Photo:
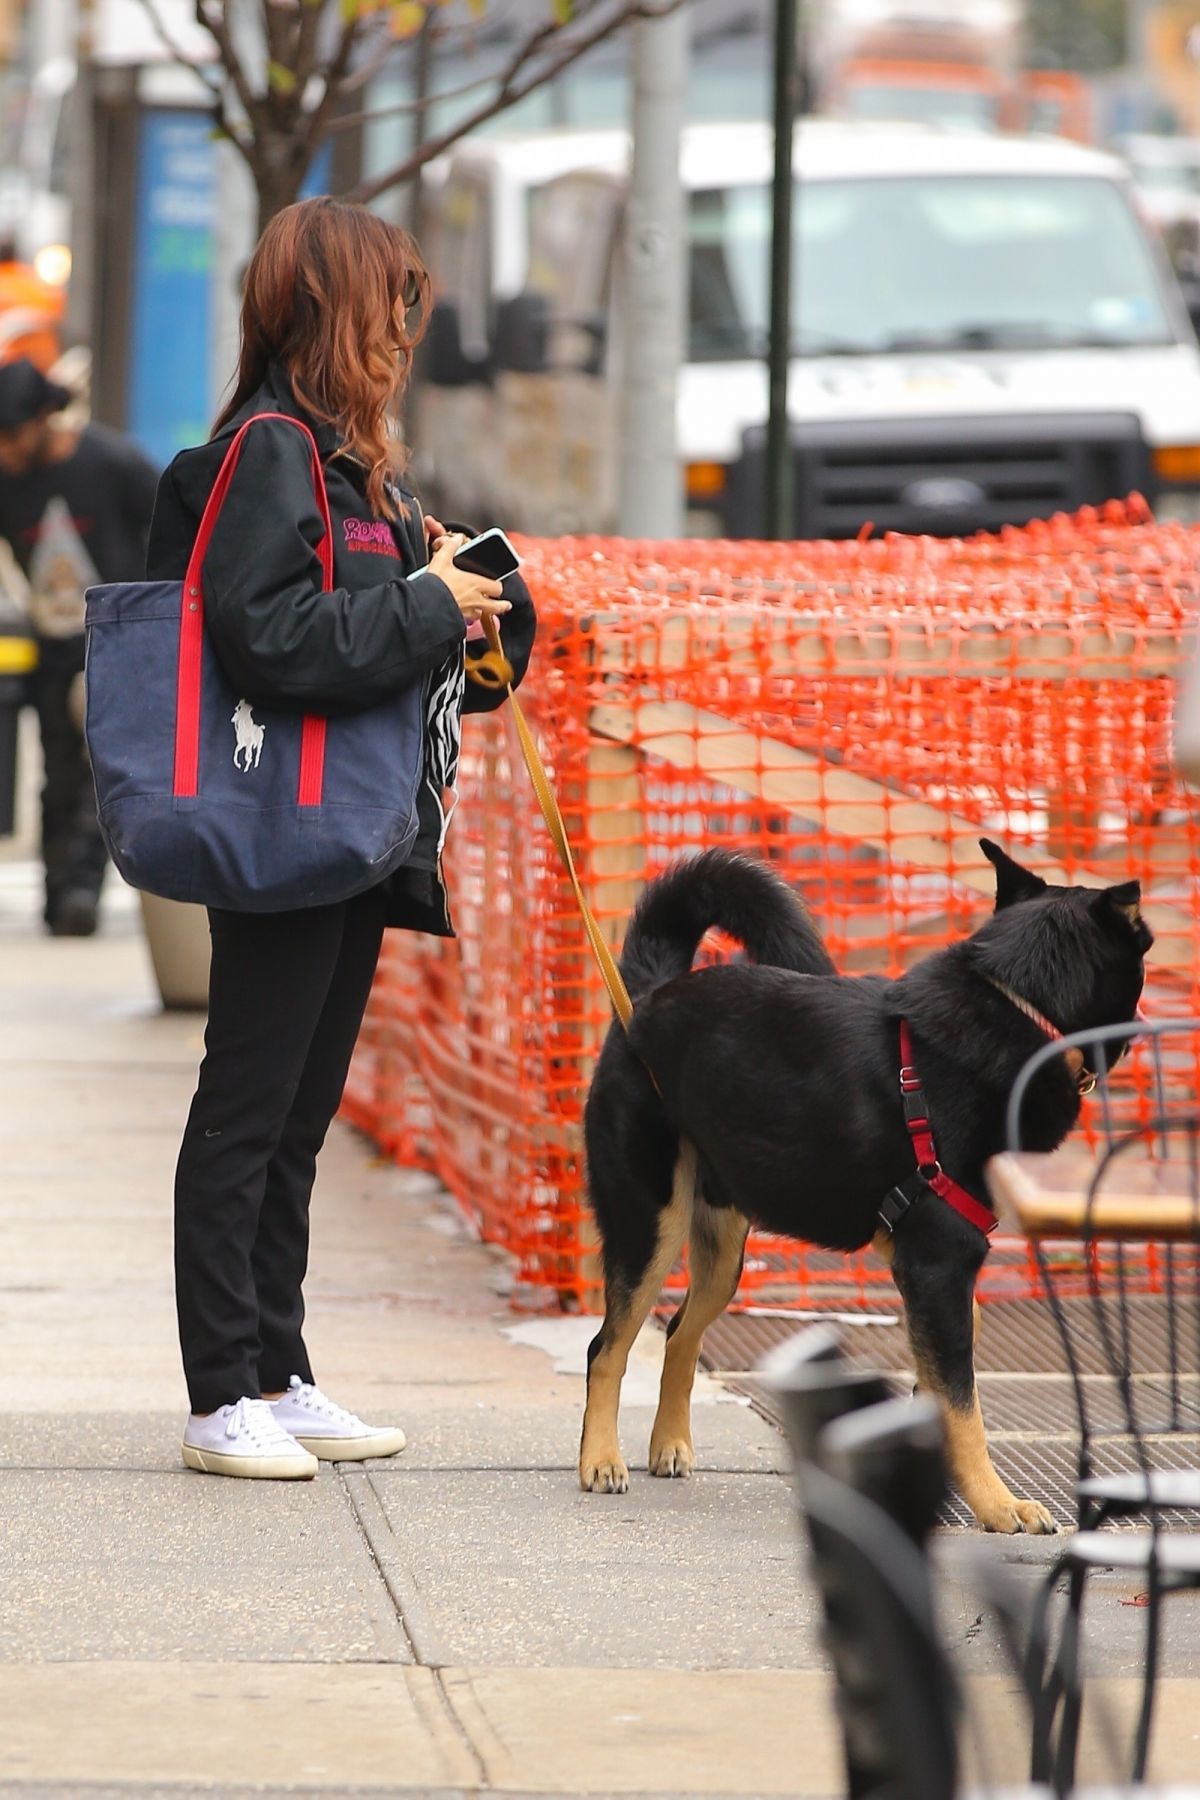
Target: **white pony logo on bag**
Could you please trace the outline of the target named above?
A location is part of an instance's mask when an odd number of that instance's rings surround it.
[[[236,741],[233,756],[234,765],[243,772],[258,766],[261,756],[266,728],[256,722],[249,702],[242,698],[238,703],[230,720],[235,729]]]

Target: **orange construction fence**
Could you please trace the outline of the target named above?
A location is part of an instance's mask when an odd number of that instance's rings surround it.
[[[963,542],[900,538],[841,543],[526,541],[520,546],[541,619],[535,664],[523,691],[595,910],[615,946],[642,883],[674,859],[708,844],[732,845],[768,859],[808,901],[841,970],[891,973],[982,922],[995,889],[977,838],[992,835],[1049,878],[1101,883],[1139,876],[1156,941],[1145,1003],[1158,1016],[1200,1014],[1196,905],[1200,833],[1191,795],[1171,769],[1173,682],[1200,604],[1200,529],[1155,522],[1136,500]],[[458,942],[389,934],[347,1092],[346,1112],[401,1162],[435,1169],[485,1237],[512,1253],[517,1305],[597,1307],[601,1282],[586,1204],[580,1113],[593,1058],[609,1019],[609,1005],[504,713],[466,722],[461,798],[447,859]],[[885,1271],[868,1255],[844,1259],[761,1234],[752,1236],[739,1303],[788,1307],[892,1301]],[[1034,1279],[1022,1245],[998,1245],[984,1272],[985,1298],[1028,1292]],[[1135,1053],[1121,1073],[1129,1108],[1147,1115],[1146,1073]]]

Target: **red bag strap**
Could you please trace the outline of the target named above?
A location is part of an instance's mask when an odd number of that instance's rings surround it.
[[[228,448],[203,513],[185,576],[179,641],[174,779],[174,797],[194,798],[198,791],[202,656],[204,619],[202,568],[205,554],[237,466],[244,438],[252,425],[265,419],[282,420],[302,432],[310,448],[313,489],[325,533],[317,546],[325,592],[333,588],[333,534],[323,469],[315,440],[305,423],[289,415],[276,412],[257,414],[240,427]],[[322,804],[326,724],[324,717],[306,715],[302,727],[298,796],[300,806]]]

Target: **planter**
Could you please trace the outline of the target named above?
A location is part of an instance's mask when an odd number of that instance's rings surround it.
[[[207,1008],[210,953],[210,941],[206,909],[200,906],[166,900],[143,892],[139,894],[145,933],[156,980],[165,1009],[203,1009]]]

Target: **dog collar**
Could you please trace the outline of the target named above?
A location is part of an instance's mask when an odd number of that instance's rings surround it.
[[[1063,1034],[1041,1011],[998,979],[989,975],[986,978],[991,985],[1032,1021],[1052,1040],[1060,1040]]]
[[[1061,1040],[1064,1035],[1041,1011],[998,979],[989,975],[987,981],[1012,1004],[1041,1029],[1051,1041]],[[1080,1052],[1080,1065],[1075,1074],[1077,1088],[1081,1095],[1091,1094],[1097,1085],[1097,1077],[1086,1065]]]
[[[985,1235],[996,1230],[998,1222],[991,1210],[945,1173],[939,1161],[922,1084],[914,1064],[911,1033],[907,1020],[900,1019],[900,1089],[906,1124],[913,1145],[917,1166],[915,1174],[888,1192],[879,1210],[879,1220],[891,1233],[924,1189],[931,1189],[953,1209]]]

